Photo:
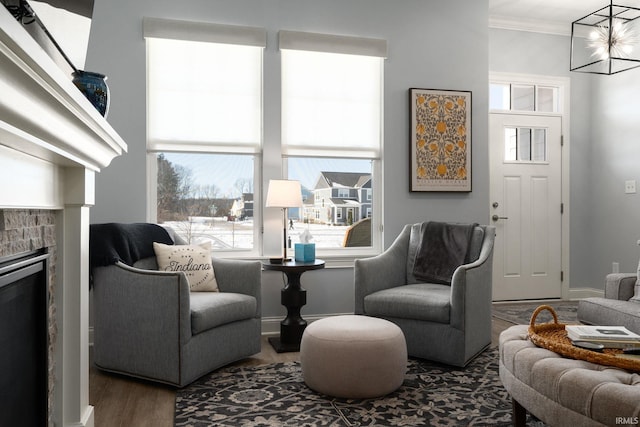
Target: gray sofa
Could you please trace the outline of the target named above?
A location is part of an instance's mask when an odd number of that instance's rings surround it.
[[[421,224],[405,225],[401,233],[386,251],[375,257],[355,261],[355,313],[388,319],[398,325],[406,337],[408,355],[458,366],[464,366],[491,343],[492,258],[495,228],[491,226],[475,226],[470,247],[470,263],[461,265],[455,270],[450,285],[424,282],[417,280],[412,272],[418,244],[416,237]]]
[[[614,273],[606,276],[604,298],[600,297],[593,297],[584,299],[579,301],[577,313],[578,320],[583,323],[597,325],[622,325],[634,332],[640,334],[640,301],[632,300],[637,279],[637,274],[621,273]]]
[[[186,276],[181,272],[158,271],[155,256],[138,260],[132,267],[120,262],[112,265],[93,268],[94,362],[99,369],[182,387],[214,369],[260,352],[261,348],[261,265],[259,261],[244,261],[213,258],[213,267],[220,292],[190,292]]]

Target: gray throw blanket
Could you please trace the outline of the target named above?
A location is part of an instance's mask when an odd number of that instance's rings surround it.
[[[157,242],[170,245],[175,244],[166,230],[158,224],[142,223],[125,224],[121,223],[107,223],[103,224],[90,224],[90,230],[89,241],[90,269],[100,266],[107,266],[119,261],[131,266],[138,260],[154,256],[153,242]]]
[[[478,224],[456,224],[437,222],[428,222],[421,225],[422,236],[417,249],[414,265],[413,273],[416,278],[423,281],[450,285],[454,271],[459,266],[469,262],[469,250],[474,228]]]

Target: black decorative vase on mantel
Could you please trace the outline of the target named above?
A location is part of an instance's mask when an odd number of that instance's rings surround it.
[[[106,83],[107,78],[104,74],[86,71],[78,70],[73,73],[73,82],[98,111],[102,116],[106,118],[109,107],[109,89]]]

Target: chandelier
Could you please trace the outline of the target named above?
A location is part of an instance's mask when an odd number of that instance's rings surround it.
[[[570,70],[580,72],[609,75],[614,74],[640,66],[640,18],[640,8],[629,6],[617,5],[611,0],[610,4],[572,23]]]

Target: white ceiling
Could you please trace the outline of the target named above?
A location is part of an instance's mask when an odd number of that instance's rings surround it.
[[[572,22],[608,5],[609,0],[489,0],[489,6],[490,26],[492,27],[533,31],[556,34],[570,34]]]

